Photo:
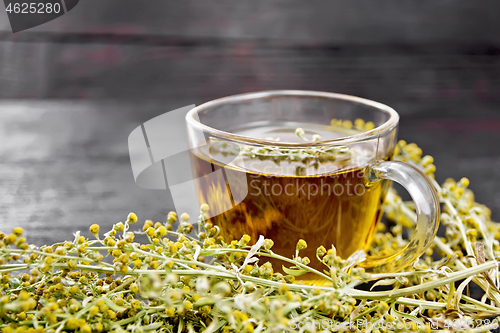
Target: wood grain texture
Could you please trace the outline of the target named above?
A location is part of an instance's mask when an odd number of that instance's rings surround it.
[[[80,230],[89,236],[88,227],[94,223],[99,223],[104,231],[110,228],[112,224],[124,219],[130,211],[136,212],[141,220],[164,221],[169,210],[174,208],[168,191],[143,190],[135,185],[128,155],[127,138],[132,129],[146,121],[169,110],[190,103],[180,99],[171,103],[162,102],[136,103],[68,101],[6,101],[0,102],[0,214],[0,231],[8,231],[15,226],[22,226],[31,242],[40,245],[72,238],[75,231]],[[483,117],[422,117],[418,114],[402,116],[399,138],[417,142],[425,152],[434,156],[438,167],[437,176],[440,182],[446,177],[470,177],[471,187],[476,192],[478,201],[487,204],[497,218],[500,211],[500,190],[497,185],[500,180],[498,169],[500,165],[499,131],[500,117],[496,117],[496,111],[487,105],[475,105],[483,109]]]
[[[146,100],[170,100],[182,97],[198,102],[236,93],[274,89],[300,89],[334,91],[371,98],[397,106],[402,103],[411,108],[407,110],[400,108],[400,112],[414,112],[423,104],[494,101],[500,100],[500,52],[493,47],[478,46],[458,47],[446,47],[438,45],[412,46],[377,45],[329,47],[309,46],[303,44],[192,40],[191,43],[161,38],[112,41],[90,38],[64,40],[47,37],[48,41],[0,42],[0,83],[4,89],[0,90],[0,97],[7,98],[109,99]]]
[[[29,30],[33,33],[45,32],[56,33],[109,33],[121,35],[160,35],[186,37],[234,38],[300,41],[315,44],[371,44],[439,42],[452,43],[476,42],[494,44],[500,41],[498,33],[500,26],[497,15],[500,9],[500,2],[493,0],[484,0],[479,3],[466,0],[441,1],[425,0],[380,0],[375,2],[368,0],[317,0],[311,1],[289,0],[261,0],[243,1],[221,0],[189,0],[183,1],[161,0],[149,0],[145,3],[134,0],[86,0],[80,2],[72,11],[56,20]],[[0,30],[9,32],[6,13],[0,10]]]
[[[87,231],[89,224],[98,223],[104,228],[126,218],[129,211],[135,211],[142,219],[149,218],[163,222],[171,206],[169,194],[164,191],[143,190],[135,185],[128,155],[127,139],[130,132],[144,121],[163,112],[163,107],[156,105],[153,109],[145,105],[96,104],[90,103],[58,102],[2,102],[0,116],[1,137],[0,154],[2,158],[0,165],[1,190],[0,209],[0,229],[6,231],[15,225],[23,226],[32,242],[38,244],[71,238],[73,232],[78,230]],[[137,108],[143,112],[137,113]]]
[[[30,240],[39,245],[71,238],[75,230],[87,231],[89,224],[100,223],[104,230],[134,210],[141,219],[163,220],[172,206],[168,192],[141,190],[133,181],[127,147],[127,137],[131,130],[142,123],[169,110],[233,94],[270,89],[297,89],[331,91],[364,97],[392,105],[401,115],[400,138],[415,142],[436,159],[438,179],[468,177],[479,201],[491,207],[497,221],[500,213],[499,173],[500,161],[500,22],[497,18],[500,1],[485,0],[479,5],[467,0],[447,1],[417,0],[388,1],[350,0],[330,1],[264,0],[237,2],[227,0],[181,1],[149,0],[146,6],[134,0],[84,0],[67,15],[29,31],[17,34],[10,33],[5,12],[0,11],[0,204],[0,231],[18,225],[24,226]]]

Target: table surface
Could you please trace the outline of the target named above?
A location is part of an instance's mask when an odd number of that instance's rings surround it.
[[[197,102],[179,99],[171,102],[63,101],[34,100],[30,101],[0,101],[0,114],[0,231],[9,232],[14,225],[23,227],[30,242],[38,245],[49,244],[72,238],[75,231],[80,230],[89,236],[88,227],[97,222],[103,230],[108,230],[112,224],[125,219],[130,211],[136,212],[141,220],[165,221],[166,214],[174,207],[168,191],[140,189],[134,182],[128,152],[127,139],[130,132],[144,122],[167,111]],[[458,178],[465,176],[469,178],[478,201],[492,208],[494,220],[500,212],[500,190],[498,186],[500,179],[500,121],[495,104],[475,104],[477,112],[453,117],[453,112],[422,112],[401,116],[399,138],[421,145],[424,154],[434,155],[437,168],[437,179],[441,182],[448,177]]]

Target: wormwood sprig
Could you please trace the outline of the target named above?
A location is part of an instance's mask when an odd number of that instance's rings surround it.
[[[240,156],[252,159],[257,159],[261,161],[272,161],[279,166],[282,162],[295,163],[299,163],[306,166],[310,165],[318,169],[320,164],[324,164],[330,162],[338,162],[351,160],[353,152],[348,147],[342,146],[321,146],[308,148],[286,149],[281,147],[270,145],[263,146],[258,148],[249,146],[241,147],[235,143],[216,139],[211,137],[209,141],[210,152],[214,157],[220,154],[225,157],[228,156]],[[321,140],[321,136],[318,134],[313,134],[310,141],[306,136],[305,131],[301,128],[297,128],[294,134],[306,142],[316,142]],[[279,138],[267,138],[273,141],[279,142]]]
[[[206,218],[210,208],[205,204],[201,206],[196,228],[190,223],[191,217],[170,212],[163,223],[147,220],[136,231],[131,231],[138,219],[134,212],[102,235],[100,225],[94,224],[88,229],[95,239],[88,239],[77,231],[73,240],[37,248],[26,241],[21,228],[14,228],[10,234],[0,233],[0,332],[200,332],[308,332],[331,331],[359,320],[373,332],[412,331],[428,331],[431,327],[461,330],[472,327],[477,332],[490,330],[494,318],[500,314],[498,283],[498,268],[500,228],[490,218],[491,213],[486,207],[475,202],[466,178],[459,181],[448,180],[441,186],[433,181],[443,206],[442,222],[445,237],[437,237],[428,252],[411,267],[397,273],[386,273],[383,266],[369,273],[336,255],[335,248],[318,247],[316,254],[327,269],[323,272],[313,269],[299,253],[308,246],[304,240],[298,241],[294,258],[286,258],[273,252],[273,241],[269,239],[251,239],[247,234],[238,240],[227,242],[219,235],[220,229]],[[411,233],[415,216],[413,203],[404,201],[391,189],[385,203],[385,213],[392,224],[380,224],[373,238],[370,255],[390,254],[408,243],[402,235],[405,227]],[[395,158],[415,164],[433,179],[435,170],[432,157],[423,155],[416,145],[400,141]],[[301,284],[300,277],[305,273],[314,274],[325,283],[320,286]],[[484,292],[483,299],[473,299],[467,292],[469,283],[476,283]],[[268,263],[268,259],[281,260],[284,274]],[[360,289],[360,283],[371,283],[383,291]],[[140,237],[148,239],[145,243],[137,242]],[[368,126],[358,122],[349,126]]]
[[[323,146],[319,145],[315,147],[306,148],[289,149],[267,144],[259,147],[245,146],[241,146],[235,143],[211,137],[209,140],[209,150],[211,157],[217,160],[221,155],[223,159],[228,156],[239,156],[244,158],[255,159],[262,161],[271,161],[279,166],[283,162],[296,163],[296,175],[305,175],[305,167],[311,166],[317,169],[323,164],[334,162],[338,164],[344,163],[356,157],[357,151],[353,150],[346,146]],[[325,126],[325,129],[349,135],[356,134],[371,130],[375,127],[373,122],[366,122],[362,119],[358,118],[353,122],[349,120],[342,120],[332,119],[330,126]],[[305,142],[317,142],[322,140],[321,135],[317,134],[307,134],[303,128],[297,128],[294,134]],[[279,143],[280,137],[269,137],[265,139]]]
[[[485,261],[486,258],[495,260],[499,258],[500,251],[499,241],[500,237],[499,226],[491,220],[491,211],[485,206],[475,202],[473,193],[469,188],[469,179],[463,178],[458,182],[448,178],[441,187],[434,179],[435,168],[432,156],[421,157],[422,151],[417,145],[400,141],[396,153],[398,159],[414,164],[427,174],[433,182],[443,207],[443,213],[441,217],[441,222],[446,228],[445,237],[436,237],[434,243],[428,251],[428,258],[437,248],[439,257],[447,257],[447,265],[454,270],[462,270],[470,266],[474,266]],[[409,202],[403,203],[393,189],[387,200],[393,200],[393,204],[388,206],[388,212],[387,216],[395,220],[399,225],[411,227],[415,217],[413,204]],[[500,296],[498,288],[498,269],[479,277],[474,277],[473,281],[477,284],[486,292],[488,297],[498,305],[500,301]],[[397,216],[394,210],[399,210]]]

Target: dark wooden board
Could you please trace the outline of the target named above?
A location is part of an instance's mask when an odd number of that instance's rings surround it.
[[[9,232],[13,226],[23,226],[30,242],[40,245],[72,238],[73,232],[80,230],[89,236],[88,227],[94,223],[100,224],[104,231],[110,228],[112,224],[124,219],[130,211],[137,212],[140,220],[151,219],[157,221],[164,221],[169,210],[173,208],[170,195],[166,191],[141,189],[135,185],[128,156],[127,139],[132,129],[155,116],[180,106],[188,105],[191,101],[179,99],[168,102],[144,102],[138,103],[67,101],[0,101],[0,231]],[[438,180],[443,181],[445,177],[469,177],[478,200],[490,206],[497,218],[500,211],[500,175],[497,170],[500,166],[499,130],[500,118],[493,118],[493,106],[475,105],[490,117],[481,119],[475,114],[460,118],[439,115],[432,117],[407,114],[401,118],[400,138],[419,143],[425,152],[431,154],[436,158]]]

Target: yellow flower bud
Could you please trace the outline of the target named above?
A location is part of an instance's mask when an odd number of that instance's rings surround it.
[[[155,235],[155,231],[153,227],[149,227],[146,231],[146,234],[151,237],[154,237]]]
[[[358,118],[354,121],[354,126],[358,129],[364,129],[365,123],[364,119]]]
[[[295,133],[298,137],[299,135],[299,137],[304,135],[305,133],[304,129],[299,127],[300,128],[296,128]]]
[[[84,325],[80,327],[80,332],[85,333],[90,333],[92,332],[92,328],[87,324],[84,324]]]
[[[142,265],[142,261],[139,259],[137,259],[133,261],[133,263],[136,268],[140,268]]]
[[[245,234],[244,234],[241,239],[240,241],[243,245],[247,245],[251,240],[251,237],[249,235]]]
[[[99,308],[96,306],[94,306],[90,308],[89,313],[91,317],[92,317],[96,316],[99,312]]]
[[[175,314],[175,309],[172,307],[168,307],[165,312],[168,318],[169,317],[173,317]]]
[[[375,128],[375,124],[372,122],[370,121],[366,123],[365,126],[365,131],[369,131]]]
[[[160,237],[164,237],[167,233],[166,228],[164,226],[160,226],[157,230],[158,236]]]
[[[168,213],[167,219],[167,223],[172,224],[170,223],[175,223],[177,220],[177,214],[174,212],[172,211]]]
[[[132,283],[130,286],[130,291],[132,291],[134,293],[138,293],[139,291],[138,285],[136,283]]]
[[[132,212],[128,214],[127,221],[129,223],[133,223],[137,222],[138,218],[136,214]]]
[[[465,188],[469,186],[470,182],[468,178],[463,177],[460,181],[460,184]]]
[[[132,301],[131,304],[132,308],[137,309],[139,309],[141,304],[140,301],[136,300]]]
[[[192,303],[190,301],[186,300],[184,300],[183,303],[184,309],[189,311],[189,309],[190,311],[192,307]]]
[[[93,224],[89,227],[89,231],[93,234],[95,235],[99,233],[100,228],[98,224]]]
[[[127,232],[124,237],[125,241],[128,243],[132,243],[134,241],[135,235],[133,232]]]
[[[115,319],[116,317],[116,313],[112,310],[107,310],[106,315],[107,318],[111,319]]]
[[[22,235],[23,231],[24,232],[23,228],[19,227],[15,227],[14,229],[13,227],[13,234],[17,235],[18,236]]]
[[[105,244],[111,247],[115,246],[116,245],[116,241],[113,239],[109,237],[106,237],[105,240]]]
[[[305,240],[301,239],[300,239],[297,244],[296,247],[297,251],[298,250],[306,249],[307,248],[307,244]]]
[[[75,329],[79,328],[80,324],[79,320],[75,318],[70,318],[66,323],[66,327],[71,330],[77,330]]]
[[[347,120],[346,120],[342,122],[342,127],[346,128],[347,129],[351,129],[353,125],[352,122],[353,121]]]
[[[119,231],[117,232],[122,232],[124,230],[124,226],[123,222],[120,222],[114,225],[114,230]]]

